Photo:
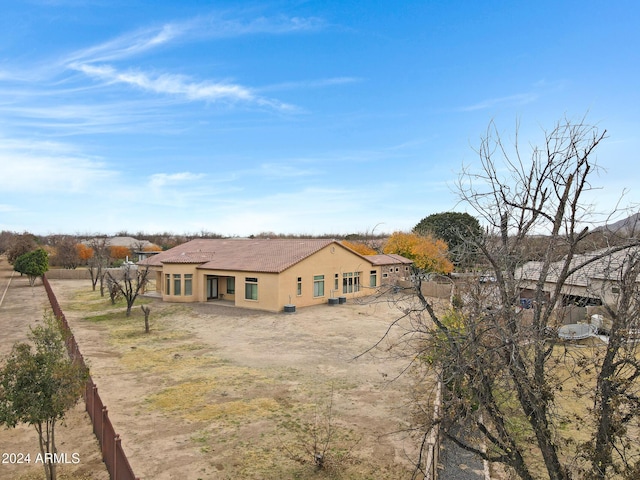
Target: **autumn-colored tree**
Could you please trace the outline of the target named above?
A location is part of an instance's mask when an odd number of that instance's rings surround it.
[[[76,244],[75,247],[78,253],[78,255],[82,263],[86,264],[94,255],[94,250],[90,247],[84,244],[79,243],[81,244]]]
[[[128,247],[115,245],[109,247],[110,258],[114,260],[123,260],[132,255],[131,251]]]
[[[435,239],[429,235],[421,236],[413,233],[395,232],[390,237],[383,248],[383,252],[397,254],[413,260],[415,267],[426,272],[431,272],[443,274],[447,274],[452,272],[454,267],[448,256],[448,248],[446,243],[439,239]]]
[[[340,243],[346,247],[361,255],[376,255],[378,252],[372,248],[365,244],[360,242],[352,242],[344,240]]]
[[[147,252],[158,251],[162,251],[162,249],[160,246],[153,244],[151,244],[144,247],[143,251]]]

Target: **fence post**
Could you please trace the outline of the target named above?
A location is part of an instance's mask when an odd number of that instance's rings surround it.
[[[118,472],[117,465],[118,452],[120,448],[121,450],[121,440],[119,434],[116,434],[114,438],[114,453],[113,468],[114,474],[112,480],[117,480],[117,470]]]
[[[100,435],[101,439],[102,460],[106,462],[105,454],[106,444],[104,437],[105,429],[105,425],[108,414],[108,410],[106,406],[103,406],[102,411],[101,433]]]
[[[108,417],[108,409],[103,404],[98,393],[98,388],[89,375],[84,393],[85,406],[93,425],[93,429],[101,448],[102,459],[106,466],[112,480],[117,480],[118,451],[122,453],[123,471],[124,476],[119,476],[124,480],[134,479],[140,480],[133,472],[126,456],[122,449],[120,436],[116,434]],[[80,361],[82,365],[86,366],[78,344],[64,315],[47,278],[43,274],[42,279],[50,304],[55,315],[60,321],[62,329],[69,335],[65,340],[67,351],[72,361]],[[108,459],[109,453],[109,448],[114,448],[113,456]],[[109,432],[109,438],[105,439],[106,429]],[[100,427],[98,430],[96,422],[100,420]],[[98,415],[102,415],[100,419],[96,419]],[[109,427],[105,428],[108,421]],[[113,437],[114,443],[110,442]]]

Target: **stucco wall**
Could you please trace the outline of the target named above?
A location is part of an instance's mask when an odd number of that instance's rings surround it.
[[[164,264],[163,269],[162,276],[160,280],[162,295],[164,301],[179,302],[190,302],[203,301],[200,293],[200,279],[196,269],[197,265],[193,264]],[[185,277],[186,273],[192,275],[192,291],[191,295],[185,294]],[[180,295],[175,295],[174,286],[175,288],[175,279],[174,275],[180,275],[180,280],[181,284],[180,291]],[[166,280],[166,274],[170,275],[170,289],[167,293]]]
[[[340,246],[334,244],[326,247],[295,265],[291,267],[280,275],[279,282],[279,302],[280,310],[286,304],[290,303],[299,307],[327,303],[329,298],[343,296],[351,298],[372,294],[375,290],[369,287],[370,283],[370,271],[375,270],[377,274],[377,285],[380,285],[381,274],[380,267],[375,267],[359,256]],[[343,293],[343,273],[360,272],[360,292]],[[324,275],[324,295],[316,297],[314,295],[314,276]],[[301,295],[297,295],[298,276],[302,281],[302,290]],[[338,274],[338,290],[335,289],[335,274]]]
[[[197,268],[197,264],[164,264],[162,274],[156,279],[158,292],[162,292],[163,300],[174,302],[207,302],[207,276],[218,277],[217,297],[234,301],[236,306],[271,311],[283,311],[284,305],[292,304],[298,307],[327,303],[329,298],[344,296],[348,298],[360,297],[374,293],[383,282],[383,270],[388,271],[388,267],[373,266],[365,259],[338,244],[331,244],[279,274],[236,271],[208,270]],[[343,292],[343,273],[359,273],[359,291]],[[245,298],[246,278],[256,279],[258,294],[256,300]],[[314,296],[314,276],[324,275],[324,291],[322,295]],[[184,286],[185,274],[192,275],[192,295],[186,295]],[[174,277],[177,273],[182,281],[180,295],[174,295]],[[227,289],[227,277],[235,277],[235,294],[228,294]],[[370,284],[371,271],[376,271],[376,287],[372,288]],[[168,295],[166,289],[166,274],[170,274],[171,286]],[[298,278],[301,279],[302,290],[298,296]],[[337,274],[337,290],[335,283]]]

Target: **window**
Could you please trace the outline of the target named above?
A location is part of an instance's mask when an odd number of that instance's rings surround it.
[[[324,296],[324,275],[318,275],[314,276],[314,297],[320,297]]]
[[[377,271],[375,270],[371,270],[370,273],[370,287],[376,287],[377,285]]]
[[[245,277],[245,299],[250,300],[258,300],[258,279],[254,277]]]
[[[302,295],[302,279],[301,277],[297,277],[297,294],[298,296]]]
[[[360,291],[360,272],[351,272],[347,273],[343,273],[343,293],[352,293]]]
[[[334,291],[337,292],[339,288],[339,274],[336,273],[334,279]]]
[[[388,278],[388,274],[387,273],[383,273],[382,277],[384,278]]]
[[[191,274],[185,274],[184,277],[184,294],[187,295],[192,295],[192,279],[193,275]]]
[[[173,275],[174,285],[174,295],[179,296],[177,295],[181,295],[181,274],[175,274]]]
[[[227,293],[230,294],[235,294],[235,277],[228,277],[227,280]]]
[[[170,295],[171,285],[171,279],[170,274],[165,274],[165,293],[166,295]]]

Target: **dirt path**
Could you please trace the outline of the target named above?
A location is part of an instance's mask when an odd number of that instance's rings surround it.
[[[10,351],[15,342],[26,341],[29,327],[41,320],[44,312],[48,307],[47,297],[41,282],[30,288],[28,279],[17,274],[11,278],[12,270],[5,257],[0,256],[0,299],[4,294],[4,299],[0,307],[0,358],[4,358]],[[65,424],[56,429],[58,452],[78,455],[79,463],[75,464],[59,465],[59,479],[107,480],[109,476],[102,462],[98,444],[93,433],[88,416],[81,401],[76,407],[67,414]],[[38,446],[37,434],[34,428],[26,425],[20,425],[14,429],[0,428],[0,479],[16,479],[23,480],[44,478],[43,466],[34,462],[39,451]],[[10,454],[30,454],[30,463],[14,463],[18,459]]]
[[[406,407],[409,386],[405,377],[389,383],[407,364],[406,359],[393,359],[388,351],[353,359],[379,340],[398,311],[386,303],[374,305],[349,304],[331,307],[325,305],[303,309],[292,315],[248,311],[216,304],[170,304],[146,298],[151,310],[152,333],[145,335],[139,306],[130,319],[124,316],[122,307],[114,308],[90,289],[90,282],[56,280],[51,283],[91,370],[135,473],[144,479],[286,479],[290,478],[399,479],[410,477],[414,441],[397,431],[407,429],[410,413]],[[323,434],[315,427],[329,424],[333,430],[326,462],[332,467],[326,472],[316,472],[307,448]]]

